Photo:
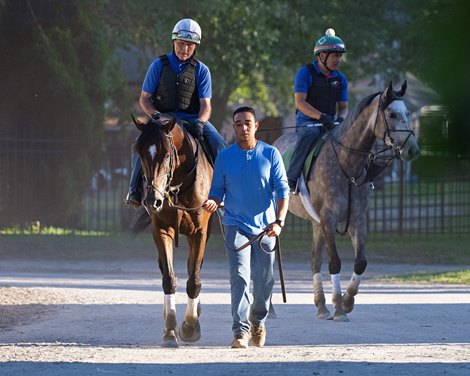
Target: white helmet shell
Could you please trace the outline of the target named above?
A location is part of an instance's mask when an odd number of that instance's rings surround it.
[[[194,43],[199,45],[201,40],[202,34],[201,28],[197,22],[188,18],[178,21],[174,27],[172,34],[172,40],[176,39]]]

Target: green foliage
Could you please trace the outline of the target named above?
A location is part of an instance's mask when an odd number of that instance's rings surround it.
[[[155,57],[171,49],[170,32],[179,18],[190,17],[198,21],[202,27],[203,39],[197,55],[210,67],[213,78],[213,91],[214,123],[219,124],[230,112],[227,108],[227,103],[237,102],[242,99],[272,116],[293,112],[293,79],[298,68],[314,60],[313,49],[315,42],[328,27],[333,27],[346,44],[348,52],[342,69],[351,81],[359,79],[373,79],[377,73],[386,81],[401,79],[406,71],[416,72],[424,67],[417,53],[425,45],[425,37],[419,27],[449,5],[447,0],[349,1],[332,0],[328,2],[313,2],[309,0],[282,1],[278,0],[266,1],[244,0],[234,2],[230,0],[184,1],[179,2],[138,0],[131,3],[120,0],[114,3],[114,8],[118,10],[124,24],[130,24],[132,20],[140,19],[132,28],[133,32],[128,34],[129,40],[143,49],[151,45]],[[150,62],[147,56],[146,68]]]
[[[2,99],[0,106],[0,132],[7,135],[15,129],[15,138],[36,140],[39,149],[42,138],[57,140],[48,145],[50,154],[61,154],[62,158],[52,158],[46,161],[36,160],[33,151],[25,150],[25,155],[11,160],[13,170],[18,170],[21,175],[25,161],[42,173],[40,187],[34,179],[35,174],[25,174],[15,182],[5,178],[1,200],[6,203],[0,207],[2,217],[19,224],[33,218],[38,218],[50,224],[79,225],[81,207],[80,200],[90,178],[92,166],[97,165],[103,151],[103,121],[105,114],[105,103],[115,98],[121,105],[126,102],[126,86],[118,65],[113,59],[117,35],[113,35],[106,23],[106,11],[107,1],[97,3],[91,0],[69,1],[46,0],[38,1],[24,0],[18,1],[6,0],[0,16],[0,46],[3,51],[8,51],[8,57],[1,60],[0,80],[2,84],[0,88]],[[21,198],[27,210],[12,207],[8,196],[15,194],[15,186],[19,182],[36,192]]]
[[[442,94],[446,103],[452,105],[449,142],[442,146],[463,155],[467,150],[470,134],[465,108],[465,89],[469,86],[468,49],[462,48],[469,5],[465,0],[399,0],[393,1],[371,0],[315,2],[308,0],[281,1],[231,0],[178,1],[162,0],[67,0],[0,0],[0,46],[5,55],[0,62],[0,114],[0,132],[7,134],[15,127],[16,137],[39,139],[43,136],[54,137],[64,141],[51,153],[62,153],[62,160],[36,161],[33,153],[27,161],[42,174],[41,186],[33,196],[23,198],[27,212],[9,206],[8,195],[14,192],[14,182],[2,182],[0,214],[13,213],[18,224],[36,217],[53,224],[77,225],[80,220],[81,200],[93,167],[97,165],[104,150],[102,121],[107,112],[119,108],[127,118],[131,103],[127,82],[115,53],[117,48],[137,47],[143,76],[152,59],[171,50],[171,29],[180,18],[189,17],[196,19],[203,29],[202,43],[196,55],[210,67],[213,80],[213,123],[219,127],[231,112],[229,106],[244,102],[271,116],[293,113],[293,79],[298,68],[314,59],[312,51],[315,42],[328,27],[333,27],[346,44],[348,52],[342,69],[350,80],[369,79],[377,74],[386,81],[400,79],[407,70],[414,73]],[[28,175],[16,178],[24,186],[37,187]]]
[[[441,94],[443,104],[449,108],[449,122],[446,128],[446,137],[435,135],[436,150],[454,155],[470,155],[470,124],[467,108],[467,89],[470,84],[470,67],[468,63],[470,52],[466,46],[466,38],[468,31],[468,16],[470,12],[470,3],[465,0],[443,0],[419,1],[415,0],[405,7],[413,17],[413,22],[409,25],[406,39],[409,40],[409,46],[415,48],[408,48],[406,66],[425,82]]]
[[[39,222],[33,222],[30,227],[26,228],[21,228],[17,226],[10,228],[0,229],[0,235],[41,235],[64,236],[68,236],[72,235],[77,236],[107,236],[108,234],[103,232],[91,231],[82,231],[74,229],[59,228],[51,226],[41,227]]]

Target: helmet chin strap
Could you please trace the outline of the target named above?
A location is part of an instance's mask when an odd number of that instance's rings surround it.
[[[330,73],[333,71],[327,67],[327,60],[330,54],[330,52],[326,52],[326,58],[323,60],[319,59],[323,66],[328,72],[329,73]]]

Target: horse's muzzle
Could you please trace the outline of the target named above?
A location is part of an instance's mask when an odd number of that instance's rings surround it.
[[[415,137],[410,137],[407,141],[404,146],[400,151],[400,155],[399,156],[402,161],[411,161],[415,159],[419,156],[420,152],[420,149],[418,145]]]
[[[147,194],[143,201],[143,204],[149,213],[154,213],[158,212],[162,210],[164,201],[163,198],[157,197],[155,196],[154,192]]]

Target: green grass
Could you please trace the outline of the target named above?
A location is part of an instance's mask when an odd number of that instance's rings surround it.
[[[156,249],[149,231],[134,238],[125,233],[112,234],[43,228],[40,233],[28,230],[0,230],[0,259],[16,257],[25,258],[31,257],[52,259],[58,257],[76,258],[81,259],[86,258],[141,257],[155,257]],[[369,237],[366,247],[369,262],[391,263],[461,265],[470,265],[470,235],[459,237],[454,236],[410,237],[400,237],[396,235],[380,235],[376,234]],[[310,261],[311,240],[296,240],[284,239],[281,235],[281,244],[283,257],[288,260]],[[214,233],[208,243],[206,251],[207,256],[224,255],[224,244],[220,234]],[[351,244],[348,238],[337,236],[337,245],[340,256],[343,260],[351,260],[355,257]],[[181,235],[179,240],[181,251],[177,250],[176,255],[186,255],[187,243],[185,237]]]
[[[150,231],[145,232],[134,238],[126,233],[112,234],[68,230],[62,229],[44,228],[39,231],[32,229],[25,230],[13,229],[0,231],[0,260],[25,260],[34,262],[36,260],[65,260],[70,261],[132,259],[157,259],[157,252]],[[391,263],[457,265],[470,265],[470,235],[461,237],[449,236],[417,237],[381,236],[377,235],[370,236],[367,245],[367,254],[369,263]],[[470,284],[470,269],[462,271],[455,271],[443,273],[421,273],[388,277],[386,281]],[[286,240],[281,237],[283,261],[297,261],[310,263],[311,242],[306,240]],[[223,238],[216,232],[211,237],[206,248],[206,258],[225,257]],[[337,246],[342,260],[351,260],[355,256],[348,238],[337,236]],[[184,236],[180,236],[180,247],[175,250],[175,258],[185,259],[187,255],[187,243]],[[323,262],[327,262],[326,255]]]
[[[386,278],[387,281],[396,282],[424,282],[429,283],[452,284],[457,284],[470,285],[470,269],[459,271],[453,271],[438,273],[417,273],[402,275],[390,276]]]
[[[23,228],[17,227],[2,229],[0,231],[0,235],[45,235],[66,236],[70,235],[85,236],[102,236],[109,235],[105,232],[91,231],[85,231],[70,229],[59,228],[50,226],[45,227],[41,227],[38,223],[33,222],[29,228]]]
[[[63,234],[59,236],[48,234],[22,234],[18,235],[10,234],[6,235],[4,234],[0,235],[0,259],[47,260],[89,260],[93,259],[102,260],[110,260],[118,258],[148,258],[155,257],[156,253],[156,249],[150,234],[147,236],[140,235],[134,239],[129,235],[125,234],[111,235],[98,235],[74,233],[75,234]]]
[[[429,236],[407,236],[401,237],[395,234],[370,234],[366,246],[366,255],[370,262],[390,263],[427,264],[449,264],[457,265],[459,264],[470,265],[470,235],[461,236],[451,235]],[[282,246],[285,254],[294,256],[305,254],[310,254],[311,246],[311,241],[301,240],[284,240],[281,236]],[[354,259],[354,252],[351,243],[348,237],[336,236],[336,242],[338,250],[342,259]],[[326,255],[324,259],[326,263]]]

